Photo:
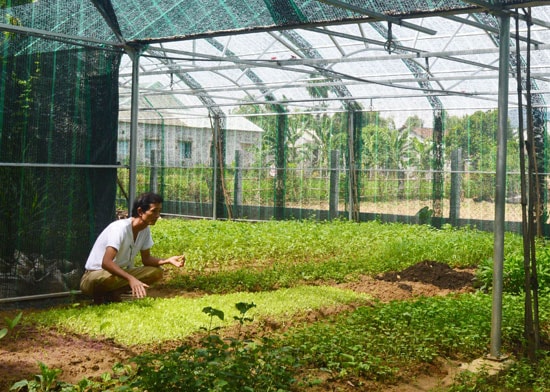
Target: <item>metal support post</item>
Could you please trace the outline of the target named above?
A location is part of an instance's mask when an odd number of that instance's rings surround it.
[[[504,240],[506,182],[506,159],[508,112],[508,94],[510,39],[510,17],[508,13],[500,15],[500,39],[499,72],[498,119],[497,148],[497,162],[496,169],[494,245],[493,268],[493,286],[491,336],[490,358],[500,359],[501,339],[502,309],[503,281]]]
[[[139,71],[140,51],[131,48],[126,50],[132,61],[132,81],[131,104],[130,144],[129,149],[129,183],[128,216],[131,216],[132,204],[136,197],[137,179],[137,147],[138,131],[139,95]]]

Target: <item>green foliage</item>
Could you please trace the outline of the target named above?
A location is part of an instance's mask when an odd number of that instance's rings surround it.
[[[462,156],[468,163],[468,170],[473,172],[466,181],[465,196],[482,200],[492,200],[494,196],[494,172],[496,168],[497,144],[496,137],[498,129],[498,110],[490,110],[485,112],[478,111],[471,115],[466,115],[462,117],[450,116],[446,117],[445,150],[448,160],[452,152],[460,148],[462,152]],[[519,146],[515,136],[512,132],[512,128],[508,125],[507,146],[507,165],[510,171],[517,171],[519,167]],[[513,194],[519,194],[519,176],[508,176],[507,181],[507,190]]]
[[[337,317],[330,324],[325,321],[289,333],[287,344],[299,347],[299,355],[311,366],[328,369],[336,377],[361,377],[367,379],[389,382],[395,382],[400,372],[405,372],[421,363],[432,363],[438,356],[459,358],[465,354],[470,357],[482,354],[486,348],[490,327],[490,303],[488,298],[483,296],[463,296],[455,298],[423,298],[413,302],[395,302],[360,308],[354,312]]]
[[[412,139],[410,135],[409,130],[405,129],[402,130],[381,128],[375,125],[368,125],[363,131],[364,146],[362,150],[363,155],[362,161],[366,168],[387,169],[401,170],[410,167],[415,166],[418,161],[418,157],[413,148]]]
[[[240,336],[242,326],[243,326],[245,322],[250,322],[254,321],[254,317],[247,317],[246,314],[249,310],[257,306],[255,305],[257,304],[251,303],[240,302],[235,305],[238,311],[239,311],[239,315],[238,316],[234,316],[234,319],[239,322],[239,334]]]
[[[161,392],[184,391],[224,391],[231,392],[254,391],[288,391],[293,381],[292,370],[296,362],[292,354],[292,350],[285,347],[281,348],[274,345],[273,341],[263,338],[261,342],[247,342],[235,340],[225,341],[217,335],[209,335],[202,340],[199,348],[186,345],[182,346],[176,350],[161,355],[147,354],[133,359],[139,367],[138,375],[131,385],[141,390],[148,390]]]
[[[315,262],[294,264],[284,263],[275,263],[270,267],[263,269],[240,268],[236,270],[207,274],[202,273],[194,274],[179,274],[166,283],[166,286],[186,290],[199,289],[211,293],[225,293],[237,291],[245,291],[256,292],[292,287],[298,284],[323,280],[330,280],[338,282],[343,282],[354,280],[359,273],[364,270],[364,263],[357,261],[344,262],[338,259],[322,262]]]
[[[251,322],[255,319],[252,317],[247,317],[246,313],[252,308],[257,306],[253,303],[238,302],[235,306],[239,312],[240,316],[234,316],[234,320],[239,321],[239,336],[241,329],[242,325],[246,322]],[[210,323],[208,328],[203,328],[210,333],[214,330],[220,329],[222,327],[212,327],[212,322],[214,317],[216,317],[223,321],[225,315],[223,311],[208,306],[208,307],[203,308],[203,313],[210,315]]]
[[[52,369],[43,363],[39,362],[41,373],[36,375],[34,380],[29,381],[25,379],[14,383],[9,391],[46,392],[50,391],[71,392],[92,392],[117,391],[119,392],[132,390],[125,385],[134,377],[135,372],[131,366],[118,363],[113,366],[113,373],[104,373],[99,381],[90,380],[86,377],[74,385],[59,380],[61,373],[61,369]]]
[[[223,321],[224,319],[224,312],[209,306],[202,309],[203,313],[208,314],[210,317],[210,321],[209,326],[206,330],[210,333],[214,330],[222,328],[220,327],[212,327],[213,319],[214,317],[218,317],[219,319]]]
[[[469,371],[465,371],[460,373],[455,377],[453,385],[449,387],[449,392],[476,392],[480,391],[491,392],[496,390],[492,387],[490,382],[488,373],[486,371],[482,371],[475,373]]]
[[[147,353],[134,358],[138,372],[133,373],[130,367],[117,375],[104,375],[101,383],[84,380],[74,386],[54,382],[59,373],[42,367],[44,385],[48,382],[64,391],[142,390],[167,391],[181,390],[192,391],[285,391],[306,388],[307,380],[298,382],[297,374],[311,368],[320,369],[330,373],[332,379],[345,381],[351,379],[360,386],[363,381],[369,380],[384,384],[400,381],[409,373],[413,374],[423,364],[431,364],[439,357],[468,361],[484,354],[488,349],[491,323],[491,297],[479,293],[457,296],[422,298],[414,301],[378,303],[303,326],[292,328],[284,335],[255,341],[228,339],[209,333],[202,338],[199,345],[185,344],[175,350],[160,354]],[[460,373],[450,391],[498,391],[523,390],[544,391],[549,387],[550,362],[545,354],[537,366],[520,360],[503,375],[496,379],[482,372],[476,374]],[[510,351],[523,340],[521,297],[505,295],[503,313],[503,342],[505,351]],[[245,313],[256,306],[251,302],[240,302],[235,305],[240,315],[235,317],[245,320]],[[210,305],[203,313],[211,317],[220,317],[224,312]],[[542,325],[547,326],[550,321],[550,312],[541,312]],[[549,309],[550,297],[541,297],[541,309]],[[32,384],[23,380],[16,386],[22,388]],[[271,301],[263,304],[270,307]]]
[[[156,240],[155,253],[161,256],[185,253],[187,257],[186,269],[182,270],[167,269],[166,285],[187,291],[199,289],[211,293],[224,293],[238,291],[260,291],[288,287],[305,282],[322,281],[344,282],[353,280],[362,274],[375,275],[382,272],[401,270],[424,260],[433,260],[446,263],[453,267],[467,267],[481,264],[492,255],[494,243],[492,234],[466,227],[457,230],[448,225],[439,230],[432,227],[400,224],[382,224],[378,222],[355,223],[346,221],[323,222],[303,221],[265,222],[261,223],[170,220],[166,219],[158,222],[153,228]],[[505,255],[511,254],[521,248],[521,237],[507,233]],[[211,267],[216,268],[215,274],[206,271]]]
[[[323,368],[328,370],[333,377],[372,380],[384,383],[393,383],[405,374],[412,371],[423,363],[428,364],[434,362],[436,358],[448,358],[467,362],[483,355],[488,351],[491,327],[491,297],[479,293],[472,295],[421,298],[416,301],[395,301],[391,303],[359,308],[355,311],[337,316],[331,320],[325,320],[288,332],[285,344],[295,347],[305,367]],[[523,314],[521,297],[505,296],[504,303],[503,345],[505,351],[512,351],[523,339],[522,322]],[[550,370],[550,362],[545,358],[535,373],[531,372],[531,379],[526,374],[525,365],[510,369],[507,379],[509,384],[517,386],[525,383],[549,385],[545,378]],[[458,381],[464,388],[455,391],[487,391],[479,386],[488,382],[482,376],[478,379],[470,379],[468,374],[462,374]],[[542,317],[544,325],[548,323],[548,315],[546,311]],[[549,298],[545,297],[540,307],[544,308]],[[503,390],[516,390],[512,388]]]
[[[162,219],[152,229],[156,244],[154,250],[156,255],[163,256],[185,253],[187,257],[186,269],[203,272],[212,266],[223,271],[236,267],[247,268],[251,266],[257,268],[304,263],[316,263],[332,260],[337,263],[359,263],[366,273],[377,273],[406,267],[426,259],[444,262],[454,267],[477,265],[484,259],[492,255],[493,239],[491,234],[469,228],[455,229],[449,227],[439,230],[426,226],[417,226],[401,224],[382,224],[374,221],[359,223],[345,221],[321,222],[309,221],[273,221],[251,224],[246,222],[196,221],[173,219]],[[171,269],[166,272],[172,274],[178,272]]]
[[[121,344],[151,344],[184,339],[205,329],[209,332],[198,345],[184,345],[173,351],[136,357],[139,372],[106,375],[100,385],[86,379],[74,386],[63,385],[64,391],[141,390],[167,391],[176,390],[203,391],[292,390],[323,381],[319,379],[309,380],[307,369],[322,369],[334,379],[386,383],[396,382],[441,358],[469,361],[488,351],[491,319],[491,298],[482,291],[475,294],[419,299],[413,301],[372,304],[370,296],[332,287],[318,286],[324,282],[349,282],[361,275],[401,270],[422,260],[437,260],[453,266],[482,266],[479,279],[482,285],[488,282],[482,275],[491,267],[486,262],[492,253],[493,239],[491,234],[469,228],[457,229],[447,226],[439,230],[430,227],[395,224],[337,222],[323,223],[310,221],[250,223],[175,220],[165,218],[153,227],[156,240],[155,253],[160,256],[184,252],[188,259],[187,269],[170,269],[166,284],[182,290],[204,290],[226,294],[187,298],[145,299],[138,301],[92,307],[75,307],[54,309],[29,315],[24,321],[73,333],[110,338]],[[212,333],[234,324],[240,328],[244,323],[272,319],[284,321],[309,311],[344,304],[363,305],[356,310],[290,329],[286,335],[252,341],[222,338]],[[530,384],[536,392],[548,389],[550,362],[544,356],[538,366],[521,362],[496,380],[482,374],[460,374],[455,391],[526,390]],[[523,298],[519,295],[504,295],[502,337],[504,351],[512,352],[523,343]],[[519,262],[511,263],[521,255],[522,238],[508,233],[505,238],[505,268],[513,267],[513,272],[506,271],[506,282],[519,282]],[[540,298],[541,339],[548,340],[550,298],[544,291]],[[542,240],[537,251],[542,276],[546,275],[548,251]],[[203,328],[205,313],[210,319],[209,328]],[[213,265],[221,272],[207,272]],[[236,310],[237,316],[225,317]]]
[[[46,312],[35,313],[27,317],[27,321],[39,325],[59,328],[64,331],[91,336],[98,336],[110,338],[121,344],[150,344],[170,340],[183,339],[204,329],[203,315],[199,310],[207,308],[207,314],[219,319],[220,312],[230,315],[236,302],[255,303],[261,310],[254,309],[254,317],[290,317],[307,309],[319,309],[325,306],[333,306],[368,301],[368,295],[326,286],[299,286],[271,292],[246,293],[240,292],[223,295],[208,295],[196,298],[178,297],[163,299],[146,298],[142,300],[105,305],[50,309]],[[217,323],[219,327],[226,327],[235,324],[235,320],[225,317]]]
[[[514,248],[508,247],[505,257],[503,268],[503,291],[513,294],[520,294],[524,292],[525,283],[524,260],[523,248],[519,245]],[[547,240],[541,239],[537,239],[535,251],[537,265],[537,274],[538,288],[539,292],[546,292],[550,291],[550,248],[548,247]],[[477,273],[477,278],[482,289],[489,291],[492,289],[493,277],[493,258],[485,258],[480,264]]]
[[[58,383],[58,377],[62,371],[59,369],[50,369],[48,366],[41,362],[39,362],[39,365],[41,372],[40,374],[36,375],[34,380],[22,380],[14,384],[10,389],[10,391],[16,391],[25,390],[31,392],[41,392],[56,391],[63,383]]]
[[[208,333],[202,340],[199,347],[184,345],[173,351],[163,354],[147,354],[133,358],[138,367],[137,377],[130,384],[140,390],[168,391],[183,390],[192,392],[197,391],[224,391],[228,392],[255,391],[287,391],[293,382],[292,369],[296,364],[291,347],[276,347],[273,340],[265,338],[258,342],[233,339],[224,339],[218,335],[212,334]],[[241,316],[234,316],[241,324],[253,320],[245,317],[246,312],[257,305],[253,303],[240,302],[235,305]],[[202,311],[209,315],[211,320],[215,316],[223,320],[224,312],[207,306]]]
[[[0,339],[4,338],[7,334],[15,328],[20,321],[23,313],[19,312],[12,320],[8,317],[4,317],[4,319],[8,327],[0,329]]]
[[[498,111],[494,110],[490,110],[486,112],[478,111],[471,115],[466,115],[461,117],[455,116],[447,116],[445,126],[446,132],[445,137],[446,151],[447,155],[458,148],[462,149],[464,158],[469,159],[474,169],[488,169],[489,162],[494,162],[494,159],[490,155],[496,146],[496,138],[498,127]],[[513,136],[510,131],[508,138]],[[490,164],[494,169],[494,163]]]
[[[534,363],[530,362],[525,359],[519,359],[513,362],[510,367],[498,375],[490,375],[485,371],[481,371],[477,373],[467,372],[460,373],[455,379],[453,385],[447,390],[450,392],[475,392],[479,391],[492,392],[524,391],[535,392],[544,392],[550,390],[550,359],[548,352],[544,352],[542,357],[538,362]]]
[[[419,223],[422,224],[430,224],[432,216],[433,216],[434,210],[429,208],[430,207],[425,206],[418,211],[417,214],[419,218]]]

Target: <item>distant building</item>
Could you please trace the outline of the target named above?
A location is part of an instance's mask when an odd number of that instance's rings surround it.
[[[150,165],[153,155],[157,165],[168,167],[187,167],[212,164],[212,155],[213,125],[207,117],[185,117],[186,113],[185,109],[179,100],[173,96],[159,95],[142,99],[140,106],[137,135],[137,160],[138,164]],[[225,162],[228,166],[234,162],[236,150],[241,152],[241,166],[249,166],[254,160],[254,152],[260,145],[264,130],[243,117],[225,117],[226,145],[226,157]],[[117,160],[126,165],[129,161],[130,135],[130,110],[119,113],[118,130],[118,143]]]

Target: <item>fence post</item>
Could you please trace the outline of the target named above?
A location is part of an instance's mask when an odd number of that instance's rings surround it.
[[[443,160],[443,112],[437,111],[434,117],[433,140],[433,155],[432,168],[433,172],[432,185],[433,210],[434,210],[433,216],[439,218],[443,218],[442,209],[443,211],[442,201],[444,190],[444,182],[443,171],[444,167]]]
[[[288,129],[288,117],[286,111],[281,108],[277,115],[277,133],[275,157],[276,174],[274,188],[274,218],[277,220],[283,220],[285,217],[285,198],[286,176],[286,136]]]
[[[329,207],[329,220],[333,220],[333,219],[338,217],[339,193],[339,150],[331,150],[330,169],[330,184]]]
[[[149,190],[152,192],[157,193],[158,187],[158,172],[156,156],[156,152],[155,150],[151,150],[150,154],[150,164],[151,166],[150,175]]]
[[[462,157],[462,151],[459,147],[459,149],[453,151],[451,155],[451,179],[450,202],[450,206],[449,217],[450,223],[454,226],[458,226],[458,220],[460,216],[461,188],[463,167],[464,167]]]
[[[359,222],[360,215],[359,198],[359,181],[358,176],[359,172],[359,168],[357,164],[359,156],[358,146],[358,142],[360,139],[360,134],[358,134],[359,129],[357,121],[355,120],[360,119],[361,113],[353,110],[348,110],[348,134],[349,174],[348,178],[349,204],[349,220],[352,221]]]
[[[241,159],[240,150],[235,150],[235,156],[234,161],[235,165],[234,184],[234,194],[233,209],[234,217],[237,218],[240,216],[240,208],[242,204],[242,180]]]

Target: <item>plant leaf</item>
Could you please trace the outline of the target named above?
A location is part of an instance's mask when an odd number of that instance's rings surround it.
[[[219,318],[220,320],[224,320],[224,312],[220,310],[208,306],[208,307],[203,308],[203,312],[211,316],[211,317],[215,316]]]

